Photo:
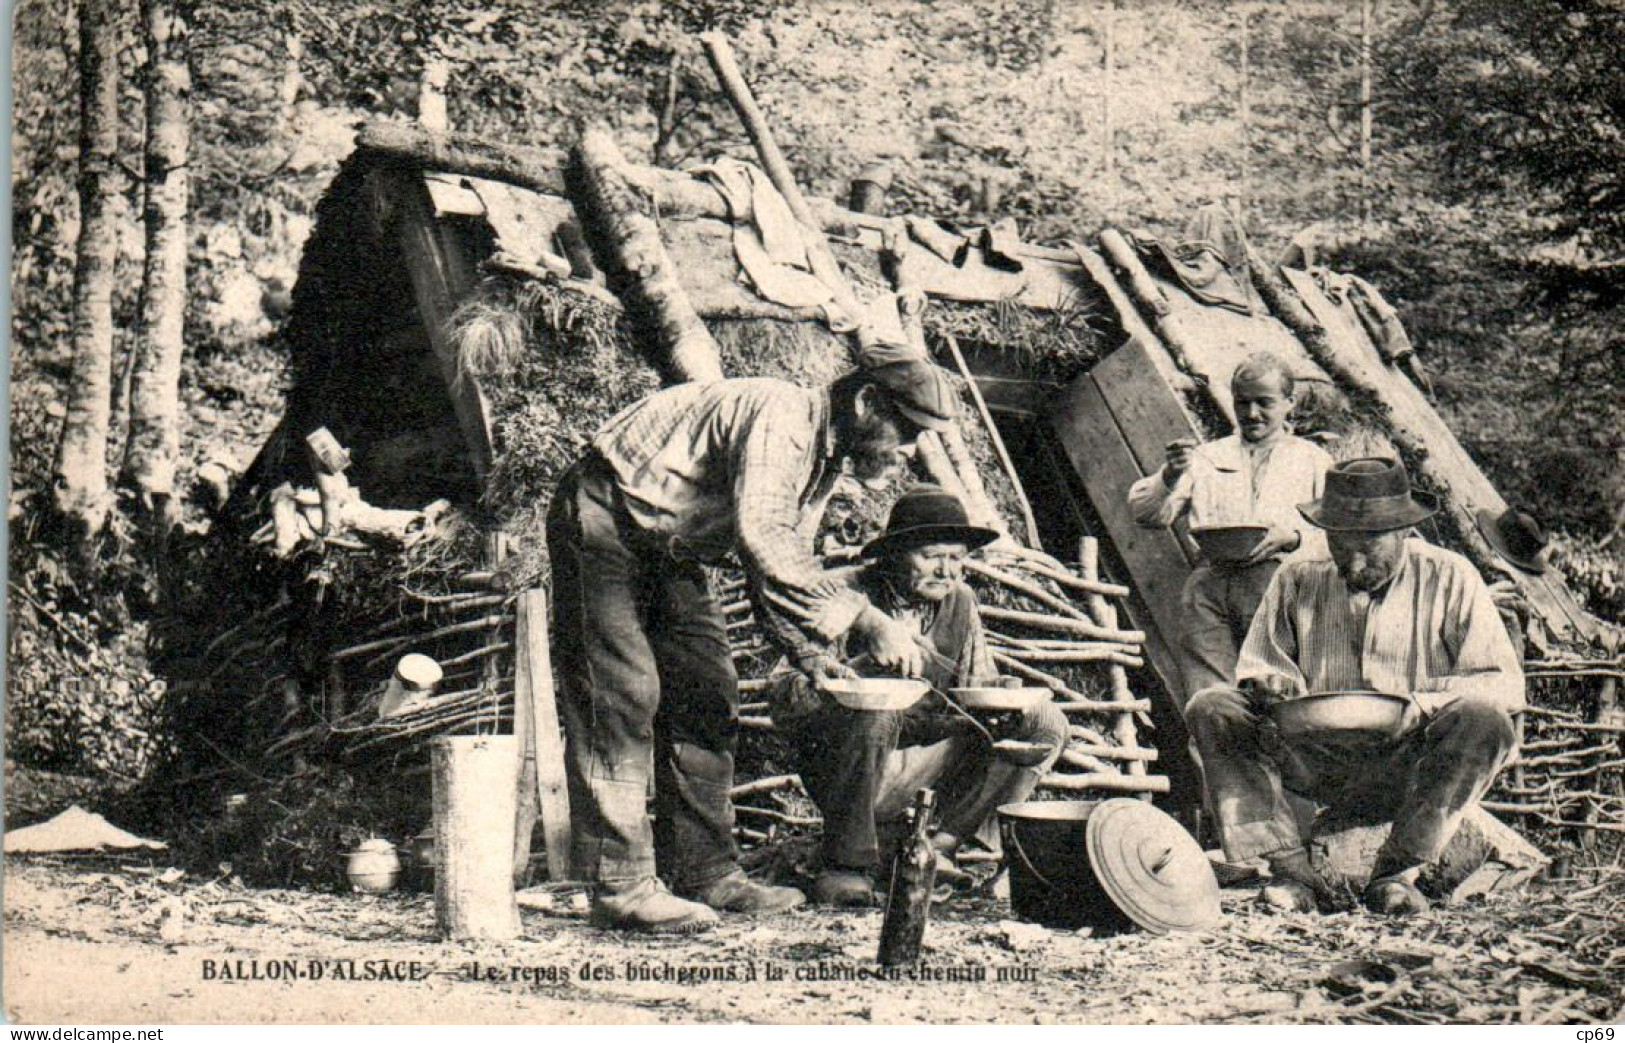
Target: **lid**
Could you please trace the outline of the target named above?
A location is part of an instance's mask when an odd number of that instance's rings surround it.
[[[443,679],[443,670],[435,660],[428,656],[416,653],[411,653],[404,656],[397,662],[395,675],[408,690],[425,691],[437,685]]]
[[[1104,890],[1117,907],[1143,929],[1159,934],[1181,930],[1201,930],[1215,925],[1220,917],[1219,889],[1211,864],[1195,840],[1170,816],[1135,798],[1114,798],[1101,802],[1087,820],[1086,841],[1090,862]]]

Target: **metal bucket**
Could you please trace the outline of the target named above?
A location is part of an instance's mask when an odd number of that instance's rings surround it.
[[[1011,905],[1018,918],[1052,927],[1071,929],[1090,927],[1103,934],[1134,930],[1134,926],[1105,893],[1090,862],[1086,840],[1086,822],[1100,803],[1089,801],[1038,801],[1003,805],[997,811],[1005,862],[1010,875]]]

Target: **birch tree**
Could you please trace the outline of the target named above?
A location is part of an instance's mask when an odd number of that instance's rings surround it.
[[[137,491],[142,509],[165,522],[172,522],[177,506],[172,492],[179,445],[179,381],[184,350],[183,331],[186,298],[189,114],[191,83],[187,50],[187,27],[182,8],[171,0],[142,0],[142,22],[147,51],[145,178],[145,257],[142,304],[132,366],[130,428],[122,478]]]
[[[106,463],[112,378],[113,323],[112,302],[116,253],[115,179],[118,126],[117,95],[117,3],[113,0],[82,0],[79,12],[79,75],[80,115],[78,188],[80,211],[73,296],[71,377],[66,395],[64,423],[53,476],[54,503],[72,538],[88,546],[105,524],[109,500]]]

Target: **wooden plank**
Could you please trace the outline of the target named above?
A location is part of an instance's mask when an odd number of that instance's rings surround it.
[[[412,282],[415,301],[468,447],[470,459],[480,479],[488,473],[493,454],[489,406],[476,379],[460,375],[456,348],[446,335],[446,319],[476,283],[473,260],[467,257],[451,226],[435,219],[432,201],[420,176],[397,175],[374,180],[374,191],[389,194],[385,202],[397,207],[396,220],[402,258]]]
[[[542,824],[550,882],[560,882],[569,879],[570,815],[565,776],[565,755],[556,702],[550,654],[546,594],[539,588],[520,593],[516,609],[516,658],[515,691],[516,706],[526,706],[531,736],[529,746],[533,760],[535,791]]]
[[[1150,474],[1162,467],[1165,461],[1167,444],[1177,438],[1201,440],[1201,432],[1178,394],[1163,381],[1151,358],[1152,352],[1162,352],[1160,345],[1149,344],[1132,337],[1126,344],[1097,364],[1091,373],[1117,423],[1119,431],[1143,474]],[[1187,522],[1181,518],[1173,528],[1187,564],[1194,567],[1199,557],[1197,547],[1189,535]]]
[[[1129,570],[1129,577],[1151,619],[1134,619],[1146,633],[1147,658],[1182,707],[1183,689],[1171,648],[1181,625],[1180,597],[1188,570],[1187,559],[1172,531],[1140,527],[1129,513],[1126,500],[1128,488],[1144,475],[1126,442],[1097,383],[1087,374],[1074,381],[1059,397],[1052,424],[1060,446],[1087,491],[1113,545]]]
[[[1146,343],[1132,337],[1127,343],[1098,363],[1091,371],[1141,472],[1147,474],[1164,466],[1166,443],[1179,438],[1201,438],[1200,432],[1178,396],[1165,382],[1152,362]]]

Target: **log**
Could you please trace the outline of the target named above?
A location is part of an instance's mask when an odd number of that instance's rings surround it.
[[[629,282],[629,300],[644,312],[659,339],[666,363],[677,382],[722,380],[721,350],[684,292],[657,226],[638,206],[638,200],[626,177],[624,160],[607,129],[595,126],[584,129],[575,151],[584,176],[587,200],[604,227],[616,262]]]
[[[1095,594],[1110,598],[1127,598],[1131,592],[1129,587],[1121,585],[1073,575],[1063,570],[1054,568],[1040,562],[1029,560],[1023,562],[1025,569],[1037,575],[1050,579],[1059,584],[1087,594]]]
[[[571,818],[565,774],[565,751],[558,713],[550,652],[546,595],[540,588],[522,592],[516,605],[516,642],[518,646],[515,668],[515,706],[525,706],[531,732],[526,738],[526,751],[532,763],[527,775],[534,780],[537,808],[542,825],[549,880],[556,883],[569,879],[569,855],[571,843]]]
[[[972,507],[970,493],[948,456],[938,432],[927,430],[920,433],[916,441],[918,459],[932,480],[967,506],[967,512]]]
[[[1113,701],[1109,702],[1094,700],[1066,700],[1055,703],[1064,713],[1107,713],[1114,714],[1149,713],[1152,705],[1149,700],[1137,700],[1126,703]]]
[[[1113,648],[1100,647],[1068,650],[1019,648],[1009,650],[1007,654],[1023,661],[1043,663],[1078,663],[1103,662],[1123,667],[1143,668],[1146,662],[1142,657],[1124,653]]]
[[[1086,701],[1087,697],[1066,685],[1060,678],[1022,663],[995,649],[990,652],[996,664],[1016,675],[1036,682],[1048,688],[1057,695],[1076,701]]]
[[[786,775],[770,776],[734,786],[730,792],[730,799],[737,801],[745,796],[801,787],[798,776],[791,774]]]
[[[968,558],[965,562],[966,571],[998,583],[1066,616],[1086,621],[1090,618],[1078,607],[1036,585],[993,566]]]
[[[1109,228],[1099,234],[1098,239],[1108,258],[1122,270],[1127,280],[1127,289],[1132,298],[1152,314],[1152,322],[1158,335],[1179,369],[1200,382],[1196,369],[1191,364],[1184,330],[1173,313],[1166,298],[1149,273],[1134,248],[1118,230]]]
[[[519,753],[516,737],[509,735],[444,737],[432,745],[433,800],[436,858],[435,891],[436,918],[441,935],[449,940],[511,940],[519,935],[519,920],[513,885],[513,824],[516,812]]]
[[[1514,887],[1536,875],[1550,860],[1511,829],[1478,806],[1469,810],[1439,858],[1425,867],[1417,882],[1419,888],[1432,896],[1459,901],[1471,894]],[[1369,878],[1379,850],[1391,830],[1391,822],[1376,823],[1324,812],[1315,823],[1309,848],[1311,862],[1330,886],[1362,890]],[[1488,863],[1496,864],[1482,873]]]
[[[1143,763],[1157,760],[1160,754],[1154,749],[1126,748],[1117,746],[1072,742],[1067,748],[1073,751],[1105,760],[1112,760]]]
[[[1014,491],[1023,520],[1029,545],[1036,547],[1042,546],[1034,513],[1018,472],[1010,456],[1001,434],[955,337],[951,334],[944,334],[943,338],[962,377],[967,383],[973,401],[996,455]]]
[[[1079,556],[1080,571],[1087,579],[1097,579],[1099,570],[1099,543],[1097,537],[1087,536],[1080,539]],[[1124,664],[1114,661],[1108,672],[1112,701],[1126,703],[1133,701],[1133,695],[1128,683]],[[1115,628],[1119,620],[1117,608],[1100,595],[1091,595],[1088,603],[1097,625]],[[1113,737],[1122,747],[1138,746],[1138,737],[1133,719],[1125,714],[1114,722]],[[1139,775],[1146,773],[1143,764],[1131,764],[1130,774]]]
[[[984,619],[1018,624],[1044,630],[1060,631],[1098,640],[1143,646],[1146,637],[1144,632],[1103,627],[1082,620],[1002,608],[995,606],[982,606],[980,611]]]
[[[1054,773],[1041,777],[1038,786],[1042,789],[1073,791],[1095,790],[1136,794],[1167,794],[1170,790],[1170,780],[1164,776],[1149,776],[1137,777],[1094,772],[1074,775]]]
[[[563,199],[571,198],[565,176],[566,156],[562,151],[498,144],[471,135],[431,133],[421,128],[388,121],[375,121],[364,124],[356,138],[357,150],[408,162],[423,169],[501,182]],[[735,213],[717,189],[709,183],[678,171],[629,164],[624,171],[627,181],[665,218],[707,218],[724,221],[751,219],[750,211]],[[847,232],[860,217],[819,199],[811,204],[820,228],[832,232]],[[857,221],[867,227],[884,227],[885,221]]]

